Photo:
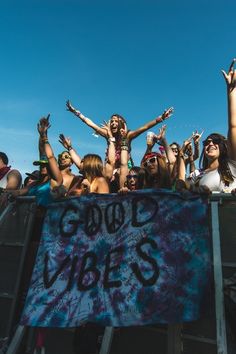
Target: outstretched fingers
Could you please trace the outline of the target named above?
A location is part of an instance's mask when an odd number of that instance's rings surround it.
[[[234,65],[236,61],[236,58],[234,58],[231,63],[229,68],[229,72],[227,73],[229,73],[234,70]]]

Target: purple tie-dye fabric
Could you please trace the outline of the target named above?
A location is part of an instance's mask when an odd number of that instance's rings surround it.
[[[211,267],[207,209],[207,202],[195,195],[184,200],[179,194],[160,190],[151,190],[130,193],[126,196],[108,195],[89,195],[88,197],[74,198],[51,204],[48,209],[43,229],[42,237],[21,323],[24,325],[50,327],[75,327],[87,322],[95,322],[107,326],[125,326],[190,321],[198,319],[203,309],[210,282],[210,271]]]

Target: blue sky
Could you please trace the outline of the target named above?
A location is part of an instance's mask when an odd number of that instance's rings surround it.
[[[236,2],[232,0],[221,1],[183,0],[121,0],[117,1],[93,0],[33,0],[25,1],[0,0],[0,41],[1,45],[0,68],[1,72],[0,89],[0,150],[8,154],[11,165],[24,173],[33,170],[32,161],[38,158],[36,124],[40,117],[50,112],[52,126],[48,134],[56,155],[63,149],[58,142],[58,135],[61,133],[72,138],[73,145],[81,155],[91,152],[97,153],[104,157],[105,139],[93,137],[91,130],[65,109],[65,103],[68,98],[86,115],[98,123],[108,119],[113,113],[118,113],[125,117],[128,123],[129,129],[134,129],[157,116],[167,107],[174,106],[176,112],[167,122],[167,137],[170,142],[174,140],[181,142],[196,129],[205,129],[204,136],[213,131],[227,133],[227,115],[225,85],[220,70],[228,67],[232,58],[236,56],[235,40],[236,36],[235,14],[236,10]],[[134,160],[138,164],[145,148],[145,133],[133,142],[132,149]]]

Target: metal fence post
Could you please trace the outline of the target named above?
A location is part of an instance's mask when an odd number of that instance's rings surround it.
[[[226,334],[225,317],[224,302],[223,283],[222,272],[221,251],[220,242],[219,219],[219,214],[218,209],[219,201],[211,201],[211,210],[212,232],[212,236],[213,258],[214,276],[215,292],[215,300],[216,322],[217,346],[217,354],[227,354],[227,343]]]

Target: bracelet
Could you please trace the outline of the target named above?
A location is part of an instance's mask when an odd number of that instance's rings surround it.
[[[48,139],[44,139],[46,140],[43,140],[44,145],[45,144],[49,144],[49,143]]]
[[[161,116],[160,116],[156,118],[156,123],[159,123],[164,121],[163,117]]]
[[[55,160],[55,156],[53,155],[49,157],[47,157],[48,160],[54,158]]]
[[[125,147],[124,146],[128,147],[128,140],[125,136],[125,138],[122,138],[121,141],[121,147]]]
[[[73,149],[73,148],[74,147],[70,146],[66,149],[69,151]]]
[[[129,150],[127,145],[122,145],[121,147],[121,151],[128,151]]]

